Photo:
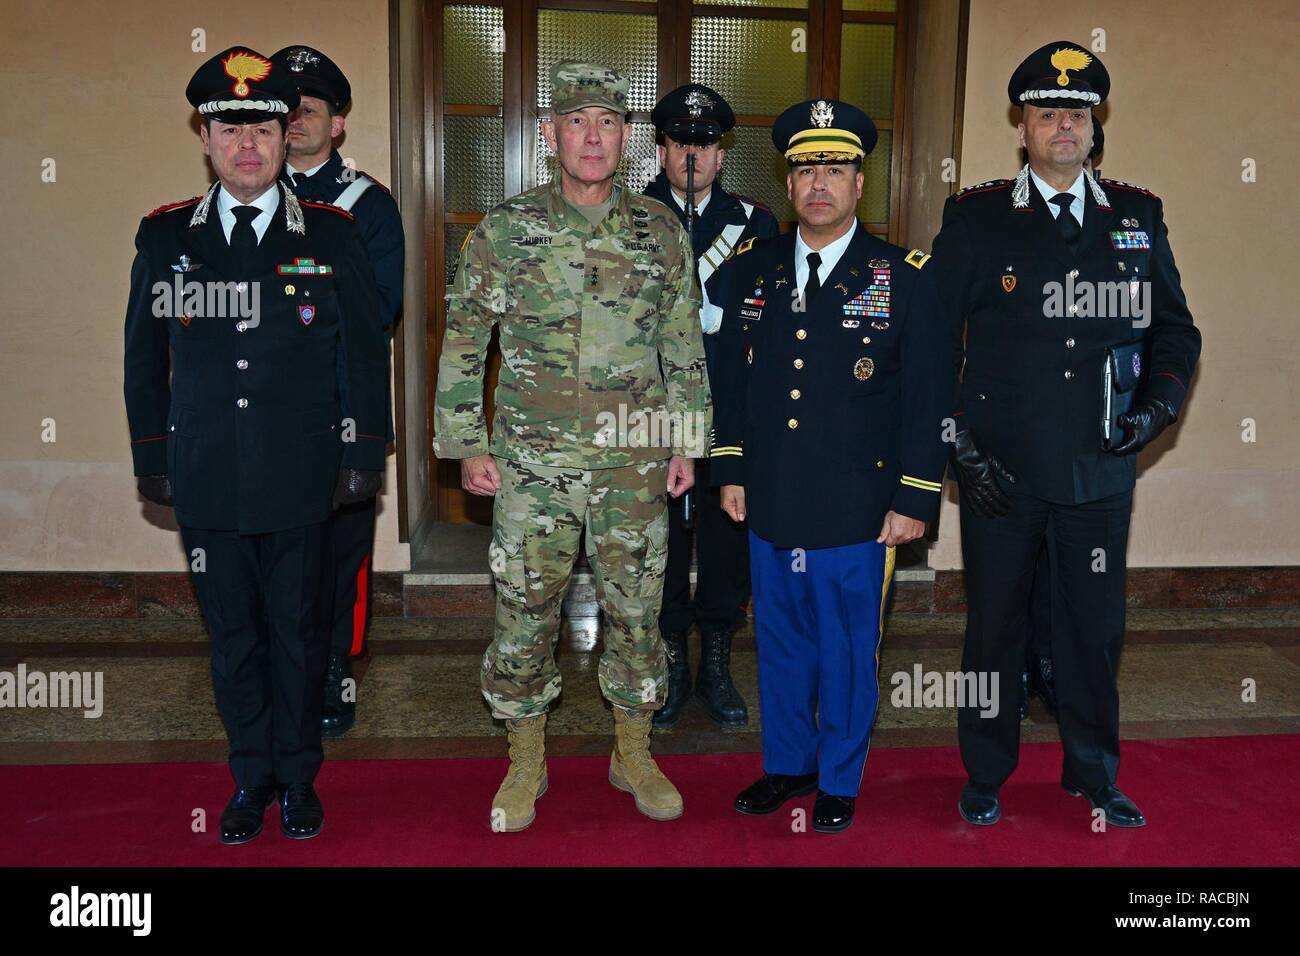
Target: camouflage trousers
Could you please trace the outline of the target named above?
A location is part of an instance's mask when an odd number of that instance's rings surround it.
[[[598,683],[606,700],[632,710],[657,710],[663,703],[666,687],[666,657],[658,626],[665,568],[668,519],[666,507],[667,460],[645,462],[630,466],[587,471],[531,465],[497,458],[502,484],[495,498],[489,561],[496,587],[495,636],[482,661],[482,691],[497,719],[542,715],[561,691],[561,677],[553,655],[559,635],[560,611],[585,526],[587,555],[595,576],[598,602],[603,613],[605,649],[598,666]]]

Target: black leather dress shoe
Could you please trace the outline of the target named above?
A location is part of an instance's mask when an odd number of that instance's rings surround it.
[[[735,810],[745,814],[760,815],[774,813],[788,800],[811,793],[817,786],[817,773],[802,775],[766,774],[739,794],[734,803]]]
[[[997,788],[983,786],[968,782],[961,794],[958,805],[959,813],[966,822],[979,826],[989,826],[997,823],[1001,816],[1000,802]]]
[[[1145,817],[1132,801],[1113,785],[1104,786],[1090,791],[1063,779],[1062,786],[1073,796],[1086,795],[1093,809],[1102,808],[1107,824],[1118,827],[1137,828],[1146,825]]]
[[[818,789],[813,811],[813,830],[824,833],[844,831],[852,824],[855,808],[855,797],[834,796]]]
[[[291,839],[302,840],[314,837],[320,833],[323,826],[324,813],[322,804],[310,783],[301,783],[282,786],[280,792],[281,833]]]
[[[221,829],[220,840],[225,845],[237,845],[249,842],[262,833],[265,809],[275,801],[275,787],[263,786],[237,789],[221,815],[220,824]]]

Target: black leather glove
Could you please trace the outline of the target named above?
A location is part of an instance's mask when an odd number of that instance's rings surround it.
[[[1134,454],[1151,442],[1170,424],[1176,420],[1176,415],[1167,403],[1157,398],[1139,400],[1131,410],[1119,416],[1116,423],[1125,431],[1125,438],[1111,451],[1117,455]]]
[[[151,502],[167,507],[172,507],[174,503],[174,490],[170,477],[166,475],[159,475],[155,476],[141,476],[137,478],[137,488],[140,495]]]
[[[1015,479],[994,455],[980,452],[969,429],[957,432],[953,452],[954,468],[961,492],[976,515],[984,518],[1001,517],[1011,510],[1011,502],[1000,486],[998,479],[1014,485]]]
[[[333,504],[336,509],[341,505],[361,502],[375,496],[382,486],[382,473],[377,471],[366,471],[348,468],[341,468],[333,498]]]

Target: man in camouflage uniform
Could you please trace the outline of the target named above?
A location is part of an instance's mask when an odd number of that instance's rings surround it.
[[[491,806],[494,830],[522,830],[535,819],[534,802],[545,790],[544,729],[548,706],[562,690],[554,656],[561,606],[584,528],[606,627],[598,675],[601,691],[613,706],[616,736],[609,774],[611,784],[634,795],[638,810],[655,819],[676,819],[683,811],[682,797],[655,765],[649,749],[652,713],[664,703],[667,663],[657,623],[666,557],[667,495],[678,496],[694,484],[693,458],[704,455],[712,420],[691,242],[670,209],[613,181],[631,129],[626,120],[629,79],[603,67],[567,62],[552,69],[553,115],[542,130],[559,163],[557,179],[495,206],[468,238],[448,297],[446,331],[438,370],[434,449],[439,458],[462,458],[462,485],[473,494],[496,495],[489,557],[497,594],[495,637],[482,662],[482,689],[495,717],[506,720],[511,766]],[[499,325],[502,361],[490,444],[483,412],[484,357],[493,325]]]

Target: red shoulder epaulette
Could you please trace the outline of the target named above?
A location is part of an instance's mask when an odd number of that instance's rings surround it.
[[[1148,189],[1138,185],[1130,183],[1103,178],[1098,181],[1107,188],[1112,187],[1142,193],[1154,199],[1159,199],[1159,197]]]
[[[150,219],[171,210],[196,204],[202,200],[203,196],[196,196],[189,199],[163,205],[153,210],[146,215],[145,219]]]
[[[299,199],[299,204],[303,206],[307,206],[331,211],[352,220],[355,218],[351,213],[332,204],[306,200]]]
[[[1011,187],[1012,180],[995,180],[966,187],[955,194],[954,198],[959,201],[971,195]]]

